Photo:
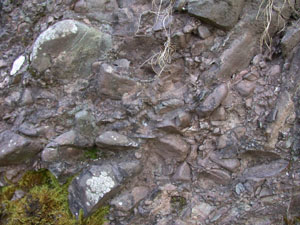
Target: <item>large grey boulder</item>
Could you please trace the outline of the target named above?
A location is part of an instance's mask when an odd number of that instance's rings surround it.
[[[243,7],[244,0],[225,0],[221,1],[217,0],[188,0],[188,11],[189,13],[198,17],[206,22],[210,23],[218,27],[225,29],[229,29],[233,27],[237,23],[238,19]]]
[[[117,193],[118,193],[125,183],[129,178],[135,175],[139,172],[141,168],[140,161],[134,159],[132,160],[118,163],[116,162],[107,163],[100,165],[93,165],[88,168],[84,171],[77,177],[73,181],[69,187],[69,204],[71,212],[78,217],[80,209],[82,209],[85,216],[87,216],[94,212],[97,208],[101,207],[107,200],[113,197]]]
[[[26,138],[20,135],[10,131],[5,131],[0,134],[0,166],[3,166],[20,164],[28,162],[33,159],[34,156],[42,150],[42,146],[41,142],[32,139]]]
[[[39,35],[33,46],[31,57],[31,66],[39,75],[48,69],[59,78],[86,77],[91,74],[91,64],[97,59],[105,57],[105,53],[111,48],[112,44],[111,36],[77,21],[71,20],[64,20],[55,24]]]

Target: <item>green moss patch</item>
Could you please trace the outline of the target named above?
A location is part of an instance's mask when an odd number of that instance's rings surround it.
[[[0,224],[15,225],[23,224],[34,225],[45,225],[43,224],[52,225],[92,225],[97,224],[102,225],[105,221],[105,217],[110,209],[107,207],[101,208],[88,218],[84,218],[82,217],[78,220],[73,216],[69,210],[68,201],[68,187],[71,181],[71,178],[64,185],[60,185],[56,178],[52,175],[50,171],[44,169],[37,171],[30,171],[26,173],[18,183],[7,186],[0,189]],[[13,197],[16,190],[21,190],[25,192],[24,196],[20,199],[12,200]]]

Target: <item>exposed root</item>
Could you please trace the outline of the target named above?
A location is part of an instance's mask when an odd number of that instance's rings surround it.
[[[280,8],[275,6],[274,5],[274,0],[262,0],[256,17],[257,20],[259,16],[262,12],[264,19],[264,30],[261,36],[260,41],[260,46],[261,52],[264,45],[265,45],[270,52],[272,49],[272,38],[270,34],[270,29],[272,21],[273,11],[277,12],[277,22],[279,27],[281,22],[282,24],[283,22],[283,28],[278,32],[282,32],[286,27],[286,23],[285,19],[289,19],[284,17],[282,14],[284,7],[288,4],[289,8],[290,6],[295,13],[296,11],[293,5],[294,4],[291,4],[290,0],[285,0]]]
[[[164,4],[163,0],[159,0],[159,1],[158,5],[155,0],[152,0],[152,10],[149,10],[142,13],[141,14],[139,18],[138,28],[135,35],[138,36],[145,36],[139,34],[142,20],[142,17],[148,14],[153,14],[155,15],[155,19],[154,23],[152,27],[156,24],[162,19],[163,31],[167,38],[162,49],[159,52],[155,53],[149,58],[144,62],[142,63],[140,67],[144,66],[145,64],[150,63],[153,70],[158,76],[159,77],[164,70],[166,65],[170,63],[171,63],[172,55],[174,52],[174,48],[172,47],[171,40],[171,26],[170,24],[167,28],[167,22],[172,16],[172,12],[173,8],[174,0],[170,0],[167,2],[167,6],[164,7],[163,4]]]

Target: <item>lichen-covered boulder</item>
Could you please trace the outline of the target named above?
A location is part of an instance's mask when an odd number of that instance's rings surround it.
[[[117,193],[118,193],[125,183],[129,178],[135,175],[140,171],[141,167],[140,161],[133,159],[126,161],[122,162],[118,162],[114,161],[105,163],[100,165],[93,165],[88,168],[82,172],[79,176],[75,178],[69,187],[69,204],[71,212],[75,215],[78,216],[81,209],[83,210],[85,216],[87,216],[94,212],[97,208],[101,207],[107,200],[113,197]]]
[[[203,20],[223,29],[229,29],[233,27],[236,23],[243,8],[244,0],[225,0],[221,1],[211,0],[188,0],[188,11],[189,13],[198,17]]]
[[[4,166],[11,165],[20,164],[28,162],[33,159],[36,154],[42,150],[42,145],[40,141],[27,138],[24,137],[20,135],[10,131],[5,131],[0,134],[0,166]]]
[[[99,58],[104,58],[107,51],[111,48],[112,44],[111,36],[80,22],[72,20],[64,20],[55,24],[39,35],[33,46],[31,57],[31,66],[39,75],[48,69],[59,78],[65,79],[75,77],[87,77],[91,72],[91,64]]]

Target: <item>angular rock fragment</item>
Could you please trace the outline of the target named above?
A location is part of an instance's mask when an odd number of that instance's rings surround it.
[[[219,165],[224,168],[230,171],[230,172],[234,172],[238,169],[240,165],[240,161],[237,159],[224,159],[220,156],[216,154],[212,154],[210,157],[211,160]]]
[[[56,162],[68,160],[73,159],[79,157],[83,153],[82,149],[85,148],[94,146],[94,142],[82,136],[77,132],[74,130],[72,130],[67,132],[60,135],[50,142],[47,145],[43,150],[42,153],[42,160],[45,162]]]
[[[255,178],[263,178],[272,177],[277,175],[287,168],[288,164],[288,161],[282,160],[275,160],[277,161],[272,161],[272,162],[268,164],[264,164],[256,166],[249,168],[244,171],[243,176],[248,179]]]
[[[105,148],[118,150],[134,148],[136,148],[140,145],[138,143],[132,140],[126,136],[113,131],[107,131],[96,138],[96,145],[102,148]]]
[[[149,191],[150,191],[148,187],[142,186],[136,186],[138,187],[134,187],[131,191],[126,191],[114,198],[113,199],[110,203],[116,209],[124,212],[128,212],[134,208],[138,203],[148,195]]]
[[[237,87],[235,87],[238,92],[242,97],[246,97],[253,93],[253,92],[255,88],[255,83],[253,82],[248,81],[244,80],[240,82],[235,86]]]
[[[139,172],[141,168],[139,160],[132,160],[128,163],[125,162],[121,165],[115,162],[111,163],[107,163],[100,165],[93,165],[84,171],[77,177],[73,181],[69,187],[69,205],[71,212],[78,217],[80,209],[82,209],[85,216],[87,216],[94,212],[97,208],[103,206],[104,202],[118,193],[127,180]]]
[[[300,27],[295,25],[288,28],[286,32],[281,41],[282,48],[283,52],[284,55],[288,55],[292,50],[293,48],[297,46],[297,45],[300,41]]]
[[[4,166],[11,165],[20,164],[28,162],[34,158],[34,156],[42,150],[42,143],[37,140],[29,139],[10,131],[5,131],[0,134],[0,166]]]
[[[185,162],[181,164],[177,169],[173,177],[174,180],[179,181],[191,181],[191,171],[189,165]]]
[[[164,159],[168,159],[172,158],[176,160],[177,161],[183,161],[186,157],[189,152],[190,148],[190,146],[183,140],[181,136],[177,135],[167,135],[163,137],[162,137],[157,140],[153,142],[151,146],[154,151]]]
[[[222,1],[210,0],[188,0],[188,13],[189,13],[198,17],[204,21],[210,23],[215,26],[225,29],[229,29],[233,27],[237,23],[238,19],[243,7],[244,0],[226,0]]]
[[[98,128],[96,125],[96,121],[94,116],[88,111],[86,110],[82,110],[75,114],[75,123],[76,121],[75,128],[76,132],[85,137],[91,140],[91,142],[94,142],[94,140],[97,135],[99,129]]]
[[[123,95],[126,93],[130,93],[135,90],[136,90],[137,86],[137,82],[132,79],[128,77],[119,75],[113,66],[111,66],[107,64],[102,64],[100,67],[100,72],[98,73],[98,77],[99,93],[107,96],[113,99],[121,100]]]
[[[208,204],[209,203],[202,202],[199,204],[194,206],[192,209],[191,215],[192,219],[197,220],[205,220],[215,208],[215,207]]]
[[[227,84],[222,84],[218,86],[217,86],[211,94],[207,96],[203,103],[201,103],[199,107],[197,109],[197,113],[198,113],[200,117],[204,117],[208,115],[213,112],[216,108],[218,108],[227,95],[228,91],[228,87]]]
[[[228,171],[217,169],[209,169],[211,170],[204,171],[199,174],[199,178],[201,178],[208,179],[213,181],[217,184],[226,185],[231,181],[231,176]]]
[[[90,75],[91,71],[91,64],[99,58],[103,58],[112,45],[111,36],[86,25],[86,24],[72,20],[63,20],[50,27],[38,37],[33,46],[33,50],[31,56],[31,66],[39,75],[48,69],[60,79],[64,79],[76,77],[86,77]]]

